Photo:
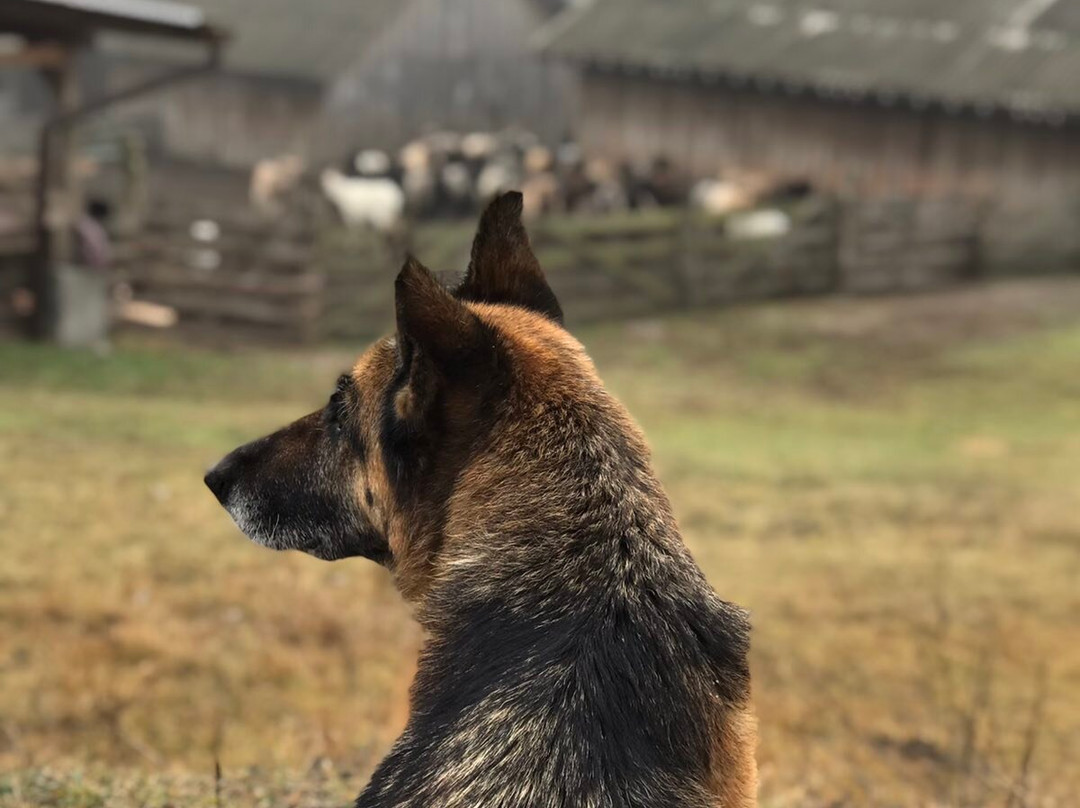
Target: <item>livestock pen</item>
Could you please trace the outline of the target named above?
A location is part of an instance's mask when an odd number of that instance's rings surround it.
[[[550,216],[529,227],[536,252],[573,324],[643,317],[674,311],[772,298],[841,293],[888,293],[930,290],[968,280],[978,274],[979,209],[960,200],[840,200],[821,198],[804,201],[783,214],[790,220],[785,233],[757,236],[741,232],[740,221],[755,214],[738,213],[714,220],[679,208],[598,216]],[[392,283],[406,252],[417,254],[450,280],[467,265],[473,225],[454,221],[417,224],[390,235],[320,224],[317,217],[265,222],[245,213],[225,212],[208,219],[205,210],[196,215],[176,206],[165,215],[151,217],[147,231],[127,247],[119,274],[138,298],[178,309],[181,325],[223,337],[255,337],[302,342],[372,337],[390,325]]]

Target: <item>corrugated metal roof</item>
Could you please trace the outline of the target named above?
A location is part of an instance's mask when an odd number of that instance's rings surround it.
[[[1080,114],[1080,4],[1070,0],[761,0],[596,0],[555,21],[541,47],[569,59],[612,69],[647,71],[663,75],[724,79],[765,89],[811,90],[825,95],[855,99],[870,96],[887,103],[937,104],[980,111],[1005,109],[1018,116],[1053,121]]]
[[[366,45],[398,15],[406,4],[406,0],[197,0],[208,18],[229,30],[231,38],[224,60],[225,69],[244,74],[303,79],[321,83],[337,75],[358,57]],[[110,36],[102,41],[103,49],[110,54],[145,58],[171,58],[174,54]]]
[[[203,10],[194,5],[163,0],[5,0],[0,7],[0,30],[53,38],[81,37],[106,30],[163,36],[205,39],[217,38],[217,32],[210,27]]]
[[[206,23],[205,15],[201,9],[195,6],[160,0],[33,0],[33,2],[43,5],[57,6],[74,10],[130,19],[158,23],[185,28],[196,28]]]

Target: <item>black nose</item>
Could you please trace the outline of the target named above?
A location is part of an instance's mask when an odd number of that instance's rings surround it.
[[[226,458],[208,471],[204,478],[204,482],[223,506],[227,504],[228,498],[236,478],[230,460]]]

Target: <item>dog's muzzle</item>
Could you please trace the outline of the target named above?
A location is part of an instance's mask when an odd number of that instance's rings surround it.
[[[260,469],[264,468],[272,454],[274,434],[240,446],[228,454],[206,473],[204,482],[222,505],[228,510],[232,496],[235,492],[238,482],[247,477],[245,488],[249,487],[254,479],[258,479]]]
[[[227,462],[223,461],[207,472],[203,480],[222,506],[226,506],[235,478],[229,471]]]

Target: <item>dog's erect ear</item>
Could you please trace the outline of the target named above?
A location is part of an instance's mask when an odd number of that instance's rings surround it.
[[[463,378],[488,364],[494,352],[492,337],[476,315],[446,289],[426,268],[410,255],[395,282],[396,312],[399,350],[405,366],[430,365],[443,377],[449,379]],[[412,367],[410,372],[415,373],[417,367]]]
[[[511,192],[496,198],[482,216],[473,245],[470,265],[465,278],[457,292],[462,299],[479,302],[518,305],[540,313],[560,323],[564,320],[561,307],[546,280],[531,247],[522,221],[523,197],[519,192]]]
[[[398,487],[410,485],[432,470],[430,451],[469,437],[469,425],[478,422],[477,416],[490,389],[489,382],[500,377],[496,336],[462,301],[454,297],[423,265],[410,256],[396,279],[395,288],[399,366],[383,405],[381,438],[383,459],[389,477]]]

